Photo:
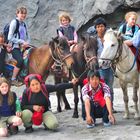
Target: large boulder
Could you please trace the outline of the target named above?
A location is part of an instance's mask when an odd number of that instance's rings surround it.
[[[2,30],[5,24],[11,21],[15,16],[15,12],[17,7],[20,6],[26,6],[28,10],[27,20],[26,20],[29,30],[30,35],[32,40],[32,44],[37,45],[41,44],[45,42],[49,42],[47,41],[56,35],[56,30],[59,26],[58,15],[61,11],[65,11],[69,12],[73,19],[72,23],[76,28],[79,34],[80,33],[84,31],[90,26],[93,24],[93,21],[96,17],[101,16],[105,17],[107,21],[109,26],[112,26],[116,28],[124,18],[124,14],[128,11],[133,10],[138,11],[138,10],[140,6],[140,0],[82,0],[49,0],[0,0],[1,7],[0,10],[0,17],[1,21],[0,24],[0,30]]]

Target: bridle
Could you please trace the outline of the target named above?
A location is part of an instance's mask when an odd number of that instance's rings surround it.
[[[50,49],[49,49],[52,57],[55,62],[59,65],[62,66],[63,64],[64,62],[65,64],[65,60],[70,57],[73,55],[71,53],[65,56],[63,55],[62,54],[59,49],[60,48],[56,47],[55,48],[53,51],[50,46]]]
[[[89,57],[87,54],[87,50],[88,48],[84,46],[83,48],[84,56],[86,63],[86,67],[89,67],[89,63],[93,60],[97,61],[95,60],[97,60],[97,56],[95,56]]]
[[[116,66],[117,63],[123,60],[127,57],[129,56],[127,54],[126,56],[122,58],[123,44],[123,42],[121,38],[119,37],[117,37],[118,43],[118,47],[116,51],[116,53],[113,59],[100,58],[98,59],[110,61],[112,65],[111,66],[111,67]],[[132,65],[127,71],[124,71],[120,70],[117,66],[117,68],[120,72],[125,74],[126,73],[130,72],[133,68],[135,64],[137,55],[137,52],[134,60],[134,61]]]

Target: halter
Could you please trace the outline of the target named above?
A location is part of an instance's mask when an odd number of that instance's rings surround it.
[[[49,49],[52,57],[55,62],[61,66],[63,65],[61,64],[65,62],[64,61],[68,58],[72,56],[72,54],[69,54],[65,56],[61,54],[60,50],[56,47],[54,51],[51,50],[51,48]],[[58,53],[57,54],[57,52],[58,52]]]
[[[95,59],[96,60],[97,60],[97,56],[89,57],[87,55],[87,48],[85,46],[83,50],[84,52],[84,57],[86,61],[86,66],[88,66],[91,61]]]

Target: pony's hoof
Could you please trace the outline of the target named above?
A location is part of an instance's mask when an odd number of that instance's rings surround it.
[[[126,114],[122,117],[125,119],[129,119],[129,115]]]
[[[62,112],[62,111],[61,107],[58,107],[57,110],[58,112]]]
[[[134,117],[134,120],[140,120],[140,116],[136,114]]]
[[[74,113],[72,117],[73,118],[79,118],[79,117],[78,113]]]
[[[67,110],[71,110],[71,107],[69,106],[65,106],[66,111]]]

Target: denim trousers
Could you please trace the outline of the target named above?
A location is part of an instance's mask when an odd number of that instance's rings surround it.
[[[101,78],[104,79],[105,83],[110,87],[111,96],[111,100],[113,104],[114,97],[113,86],[114,79],[114,75],[113,72],[111,68],[106,68],[108,69],[101,69],[99,70]]]
[[[92,101],[90,101],[91,111],[90,109],[90,114],[94,121],[95,122],[96,122],[96,118],[102,118],[103,120],[103,122],[108,123],[109,122],[108,115],[109,115],[106,105],[103,107],[99,106],[99,104],[96,104]],[[82,114],[83,120],[86,120],[86,115],[85,106],[83,103],[82,108]]]

